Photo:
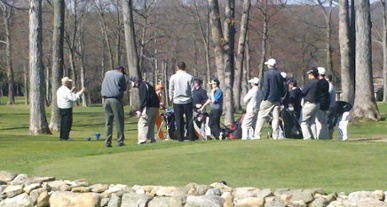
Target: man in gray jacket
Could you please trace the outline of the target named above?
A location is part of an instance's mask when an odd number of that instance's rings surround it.
[[[187,130],[190,141],[195,141],[196,137],[193,126],[192,116],[193,114],[193,110],[192,99],[194,87],[194,80],[193,76],[189,74],[185,71],[186,67],[185,62],[179,62],[177,66],[177,72],[171,76],[169,83],[169,97],[172,102],[173,100],[173,105],[175,118],[177,127],[177,140],[181,142],[184,141],[184,114],[185,114]]]
[[[112,147],[111,143],[112,141],[112,136],[113,120],[115,120],[116,127],[117,133],[117,138],[118,146],[124,146],[124,138],[125,140],[124,131],[124,112],[122,100],[123,96],[123,92],[127,89],[126,81],[124,75],[126,74],[123,66],[116,66],[115,70],[111,70],[106,73],[102,85],[101,94],[104,101],[103,106],[105,110],[105,120],[106,132],[105,130],[106,138],[105,143],[106,147]]]

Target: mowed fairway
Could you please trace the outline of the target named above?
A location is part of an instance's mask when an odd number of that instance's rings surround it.
[[[261,188],[312,188],[319,187],[329,192],[348,192],[358,190],[373,190],[378,189],[387,190],[387,181],[385,177],[387,169],[387,145],[384,141],[387,121],[367,123],[351,123],[349,129],[351,141],[346,142],[332,141],[274,140],[263,140],[245,141],[237,140],[194,142],[159,141],[155,144],[137,146],[137,123],[135,118],[126,117],[125,126],[127,146],[118,148],[114,142],[113,148],[104,148],[104,113],[101,106],[95,106],[86,108],[78,107],[74,108],[74,121],[73,130],[70,135],[75,140],[68,142],[58,141],[58,131],[51,135],[27,136],[29,119],[29,107],[20,104],[13,106],[0,105],[0,171],[3,170],[32,175],[53,176],[59,179],[68,179],[72,180],[84,178],[93,183],[120,183],[130,185],[164,185],[183,186],[191,182],[202,184],[208,184],[225,180],[232,187],[251,186]],[[384,118],[386,117],[387,105],[378,104]],[[102,140],[95,141],[95,132],[101,133]],[[50,108],[46,108],[47,114],[49,120]],[[85,140],[90,136],[92,141]],[[333,136],[337,139],[337,133]]]

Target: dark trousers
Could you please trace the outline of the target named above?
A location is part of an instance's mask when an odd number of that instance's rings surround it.
[[[211,132],[215,137],[215,139],[219,139],[220,131],[220,118],[222,114],[222,109],[217,109],[213,110],[212,108],[210,115],[209,126],[211,130]]]
[[[188,135],[191,141],[192,141],[196,140],[196,136],[194,131],[193,122],[192,115],[193,117],[193,108],[192,103],[186,104],[177,104],[173,104],[175,118],[177,129],[176,133],[177,135],[177,140],[180,141],[184,141],[184,127],[185,129],[184,123],[184,119],[183,115],[185,114],[186,120],[186,124]]]
[[[69,135],[71,130],[73,117],[73,112],[72,108],[68,108],[70,109],[59,109],[61,117],[60,135],[60,139],[69,139]]]

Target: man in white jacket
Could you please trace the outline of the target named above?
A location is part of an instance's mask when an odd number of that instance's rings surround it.
[[[255,128],[255,125],[261,102],[263,98],[263,96],[262,92],[258,87],[259,81],[260,80],[256,77],[252,79],[247,82],[250,83],[252,88],[247,93],[244,98],[244,102],[247,103],[246,112],[242,124],[242,140],[255,139],[257,139],[252,135],[254,135],[253,128]]]
[[[73,117],[73,112],[72,110],[73,106],[73,102],[77,101],[80,97],[85,91],[87,89],[83,88],[79,91],[80,92],[75,93],[72,91],[76,89],[72,87],[72,81],[69,77],[65,77],[61,79],[62,85],[57,91],[57,102],[59,110],[61,117],[60,136],[59,140],[64,140],[64,141],[73,139],[69,138],[69,134],[71,130]]]

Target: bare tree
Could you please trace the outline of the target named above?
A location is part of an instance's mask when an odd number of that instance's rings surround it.
[[[349,33],[350,29],[348,0],[339,0],[339,38],[340,42],[341,66],[341,77],[342,93],[343,101],[349,102],[349,103],[353,104],[354,98],[354,74],[352,69],[353,67],[351,64],[351,57],[353,54],[351,51],[350,41],[351,41],[350,35]]]
[[[381,2],[383,6],[383,32],[382,39],[383,57],[383,102],[386,103],[387,101],[387,7],[386,2],[385,0],[381,0]]]
[[[368,120],[380,120],[381,116],[377,106],[376,101],[374,95],[373,77],[372,66],[372,56],[371,33],[370,5],[370,3],[368,0],[357,0],[355,3],[356,20],[355,18],[356,26],[356,85],[355,98],[353,112],[352,116],[356,118]]]
[[[30,120],[29,133],[34,135],[43,134],[51,134],[48,125],[45,113],[44,94],[44,74],[42,60],[43,53],[42,50],[42,0],[30,0],[30,8],[29,12],[30,20],[29,26],[30,52],[29,59],[30,57]]]
[[[60,119],[59,109],[57,103],[57,99],[56,92],[61,85],[61,79],[63,76],[64,52],[64,35],[65,13],[65,0],[54,0],[54,22],[53,33],[52,64],[52,76],[51,80],[52,88],[52,97],[51,118],[49,126],[51,130],[59,131]]]
[[[132,0],[122,0],[123,13],[126,48],[128,65],[129,71],[129,76],[136,76],[141,79],[141,72],[139,66],[139,58],[138,58],[136,42],[134,26],[133,15],[133,4]],[[138,105],[138,101],[133,101],[140,99],[138,98],[138,94],[135,90],[131,90],[131,108],[132,112],[136,110],[139,106]]]
[[[4,20],[5,30],[5,34],[6,40],[4,41],[0,41],[0,43],[4,43],[6,46],[6,52],[7,72],[8,92],[8,100],[7,104],[15,104],[15,100],[14,95],[15,97],[14,91],[15,93],[14,86],[14,75],[12,61],[12,42],[10,30],[10,26],[11,22],[10,22],[12,15],[13,17],[13,12],[14,8],[3,2],[0,2],[0,8],[2,11],[2,15]]]
[[[241,110],[241,102],[243,71],[243,66],[245,58],[245,50],[246,40],[248,28],[250,10],[251,4],[251,0],[244,0],[243,3],[242,15],[240,29],[240,33],[239,37],[237,54],[236,63],[236,67],[235,65],[236,70],[234,84],[233,91],[234,89],[234,101],[235,109],[237,110]]]
[[[108,7],[112,5],[105,4],[107,3],[104,1],[94,1],[95,5],[96,10],[97,9],[99,17],[100,17],[100,22],[101,30],[104,36],[104,40],[106,44],[107,49],[109,58],[109,64],[111,69],[115,68],[114,67],[114,61],[113,54],[111,46],[110,39],[108,31],[109,31],[107,19],[106,21],[106,8],[110,8]]]
[[[326,25],[326,65],[327,71],[333,74],[333,76],[337,76],[335,74],[335,72],[332,67],[333,63],[332,62],[332,23],[331,19],[332,20],[331,16],[333,8],[332,6],[333,0],[317,0],[318,4],[323,12]],[[328,7],[326,7],[326,5],[328,2]]]

